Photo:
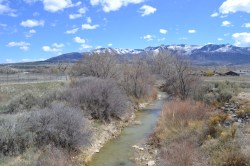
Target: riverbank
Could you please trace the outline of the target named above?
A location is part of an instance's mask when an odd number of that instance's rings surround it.
[[[117,132],[118,136],[111,137],[111,139],[107,140],[104,144],[99,147],[102,149],[95,151],[99,153],[94,153],[91,158],[92,160],[87,165],[100,166],[107,166],[123,164],[131,166],[134,165],[133,158],[133,150],[134,150],[132,146],[142,141],[147,138],[149,133],[151,133],[159,116],[159,115],[164,98],[160,92],[156,101],[152,101],[146,104],[140,104],[141,107],[144,106],[143,110],[135,112],[135,116],[128,122],[124,125],[120,126],[122,129]],[[112,139],[115,138],[117,139]]]
[[[157,97],[155,97],[155,94],[151,97],[143,101],[144,100],[137,101],[136,103],[131,110],[131,115],[125,119],[121,120],[115,120],[109,123],[105,124],[102,123],[97,121],[91,121],[93,128],[94,133],[93,138],[93,139],[90,144],[89,147],[85,148],[80,155],[76,156],[73,157],[74,163],[79,163],[83,164],[90,165],[92,159],[95,154],[100,152],[101,149],[109,142],[121,135],[121,133],[124,129],[125,128],[129,126],[140,125],[141,123],[140,121],[136,120],[136,115],[138,111],[145,108],[153,102],[159,98],[159,94],[157,92]]]
[[[240,164],[238,165],[250,164],[249,152],[250,152],[249,144],[250,132],[250,99],[242,100],[241,96],[227,103],[225,103],[220,107],[209,107],[198,102],[182,101],[173,102],[164,107],[155,129],[147,141],[135,146],[134,159],[136,166],[171,165],[175,164],[178,165],[229,165],[233,163]]]

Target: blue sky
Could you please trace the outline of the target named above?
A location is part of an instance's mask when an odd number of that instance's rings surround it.
[[[163,44],[167,45],[172,44],[185,44],[204,45],[209,43],[220,44],[232,44],[244,47],[250,46],[250,0],[0,0],[0,63],[22,62],[40,60],[46,59],[63,53],[74,52],[82,52],[101,47],[128,48],[144,48],[150,46],[157,46]]]

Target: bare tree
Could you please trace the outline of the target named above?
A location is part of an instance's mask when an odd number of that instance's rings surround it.
[[[149,67],[146,61],[141,58],[137,57],[130,63],[124,63],[121,69],[122,73],[121,75],[120,82],[121,85],[129,95],[131,95],[137,98],[141,98],[149,96],[152,89],[153,81],[154,80],[150,72]]]
[[[198,76],[194,71],[189,61],[184,58],[180,56],[175,56],[167,54],[158,54],[153,61],[154,70],[156,73],[161,75],[165,82],[164,87],[165,90],[169,93],[176,96],[180,97],[181,99],[185,99],[190,95],[192,94],[195,88],[199,84],[200,80]]]
[[[78,63],[74,68],[73,66],[72,73],[74,75],[80,75],[84,74],[87,76],[92,76],[100,78],[116,78],[118,73],[117,72],[116,67],[117,69],[116,60],[116,56],[107,52],[105,53],[95,53],[88,55],[85,56],[83,60]]]

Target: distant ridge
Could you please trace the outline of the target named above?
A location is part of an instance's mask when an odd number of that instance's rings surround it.
[[[179,45],[163,45],[155,47],[148,47],[144,49],[129,49],[109,48],[105,48],[95,49],[89,52],[85,52],[81,53],[75,52],[61,55],[45,60],[50,62],[61,61],[65,62],[68,61],[73,62],[78,61],[86,55],[94,53],[103,53],[107,52],[126,58],[137,55],[148,56],[152,56],[157,54],[161,52],[167,52],[175,54],[179,54],[191,59],[193,62],[198,63],[205,64],[209,63],[228,64],[236,65],[239,64],[250,64],[250,47],[239,47],[227,44],[222,44],[218,45],[214,44],[210,44],[202,46],[198,45],[189,45],[181,44]]]
[[[64,54],[54,57],[51,58],[45,61],[56,62],[61,61],[65,62],[69,61],[71,62],[78,61],[84,57],[84,53],[75,52],[69,53]]]

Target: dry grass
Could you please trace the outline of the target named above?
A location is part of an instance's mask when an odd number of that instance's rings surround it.
[[[210,116],[208,121],[209,125],[214,126],[218,125],[219,123],[223,123],[227,118],[228,120],[228,115],[225,113],[217,113],[215,114],[211,116]]]
[[[150,139],[151,143],[159,147],[160,147],[159,159],[160,165],[165,166],[173,166],[171,165],[180,166],[193,166],[196,162],[199,165],[206,165],[206,160],[201,161],[202,155],[199,154],[199,134],[203,128],[204,122],[207,117],[207,112],[210,112],[210,107],[202,103],[189,100],[183,101],[176,100],[169,103],[165,105],[162,111],[161,115],[154,133],[152,134]]]
[[[191,142],[184,140],[185,141],[178,142],[174,142],[167,146],[162,148],[160,154],[160,159],[159,164],[162,166],[193,166],[193,164],[197,157],[197,152],[194,146]]]
[[[241,153],[236,151],[237,152],[233,151],[232,152],[228,152],[224,153],[223,157],[221,165],[224,166],[249,166],[250,162],[249,164],[249,158]]]
[[[250,115],[250,102],[247,103],[247,105],[246,103],[244,107],[242,107],[241,114],[240,116],[244,117],[248,115],[249,117]]]
[[[34,83],[20,84],[0,85],[0,92],[2,101],[7,101],[14,97],[15,96],[20,94],[25,91],[29,90],[33,92],[34,93],[42,95],[43,94],[46,92],[62,88],[62,86],[63,88],[65,83],[56,81],[54,82]],[[0,104],[4,104],[5,103],[0,103]]]
[[[196,102],[188,100],[186,101],[179,101],[177,100],[165,105],[161,113],[161,115],[154,133],[152,135],[151,139],[153,143],[160,144],[166,140],[179,134],[182,133],[186,132],[186,130],[194,130],[199,128],[202,126],[204,118],[206,117],[206,113],[209,111],[209,107],[208,107],[204,104],[200,102]]]
[[[204,77],[204,80],[208,82],[222,82],[226,81],[238,83],[250,83],[250,77],[248,76],[241,76],[237,77],[233,76],[214,76],[212,77]]]

